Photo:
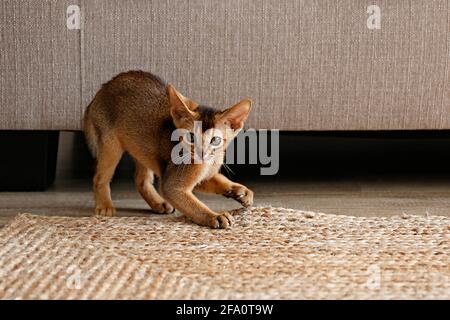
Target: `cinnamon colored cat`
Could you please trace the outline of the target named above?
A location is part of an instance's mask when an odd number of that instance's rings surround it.
[[[87,141],[92,153],[97,159],[96,172],[93,183],[96,206],[95,214],[112,217],[115,213],[110,192],[110,183],[116,167],[124,152],[128,152],[136,162],[135,184],[139,192],[154,212],[161,213],[171,213],[176,209],[198,224],[218,228],[228,228],[234,220],[229,212],[216,212],[210,209],[194,195],[195,191],[214,193],[233,198],[244,206],[251,206],[253,202],[253,192],[243,185],[231,181],[219,172],[224,160],[226,147],[243,127],[251,108],[251,100],[245,99],[228,109],[221,111],[197,104],[176,91],[174,87],[152,74],[140,71],[131,71],[118,75],[104,85],[98,92],[86,110],[84,120],[84,129]],[[174,164],[172,151],[176,143],[192,144],[195,121],[200,121],[202,129],[200,135],[206,146],[212,146],[208,152],[213,161],[200,163]],[[175,142],[170,139],[175,129],[183,129],[190,134]],[[160,193],[154,188],[154,174],[160,178]]]

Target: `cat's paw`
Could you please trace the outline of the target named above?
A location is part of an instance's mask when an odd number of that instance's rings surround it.
[[[116,209],[113,207],[100,207],[100,206],[95,208],[95,215],[99,216],[112,217],[116,215]]]
[[[208,224],[211,228],[218,229],[226,229],[230,227],[234,221],[232,215],[228,212],[225,211],[211,216],[208,222]]]
[[[253,192],[245,186],[238,184],[235,185],[233,185],[231,189],[224,193],[224,197],[232,198],[237,201],[243,206],[245,207],[249,207],[253,205]]]
[[[157,212],[155,213],[166,214],[173,213],[175,210],[173,206],[168,203],[169,202],[164,201],[164,202],[153,204],[151,207],[152,211]]]

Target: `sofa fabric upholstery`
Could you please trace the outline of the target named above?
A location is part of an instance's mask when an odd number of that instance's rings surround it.
[[[196,0],[184,1],[170,0],[150,1],[144,0],[8,1],[1,2],[1,48],[0,129],[36,129],[79,130],[82,126],[82,112],[101,85],[117,73],[132,69],[140,69],[156,73],[170,82],[182,93],[200,102],[218,107],[226,107],[247,96],[254,100],[254,108],[248,123],[250,127],[261,129],[300,130],[391,130],[450,129],[450,63],[450,9],[448,0],[335,0],[331,1],[311,0],[260,0]],[[81,9],[82,22],[80,30],[67,30],[65,24],[67,4],[78,4]],[[367,7],[374,4],[381,8],[381,29],[369,29]]]
[[[80,82],[81,84],[80,34],[72,32],[66,28],[66,7],[71,4],[70,0],[47,1],[1,0],[0,6],[0,129],[79,129],[81,116],[83,111],[81,99]]]

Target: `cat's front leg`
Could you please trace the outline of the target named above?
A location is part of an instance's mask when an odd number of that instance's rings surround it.
[[[219,194],[237,201],[245,207],[249,207],[253,205],[253,200],[254,194],[250,189],[243,185],[232,181],[227,178],[222,174],[218,173],[209,179],[204,181],[197,186],[196,185],[195,191]]]
[[[215,212],[209,208],[195,196],[192,192],[194,186],[192,172],[190,174],[189,170],[181,171],[168,169],[162,178],[162,189],[163,197],[168,201],[179,211],[194,222],[200,225],[208,226],[212,228],[221,228],[225,229],[231,226],[233,222],[233,216],[228,212]],[[179,176],[181,172],[183,176]]]
[[[254,195],[252,191],[245,186],[237,183],[234,183],[229,190],[226,191],[223,195],[228,198],[232,198],[238,202],[243,206],[247,208],[253,205],[253,199]]]

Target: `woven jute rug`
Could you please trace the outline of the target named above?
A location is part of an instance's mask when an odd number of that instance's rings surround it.
[[[235,214],[235,225],[230,230],[213,230],[190,223],[184,217],[151,215],[147,217],[87,218],[53,217],[20,214],[0,232],[0,297],[4,299],[296,299],[376,299],[431,298],[450,299],[450,218],[441,216],[358,217],[325,214],[269,207],[257,208]]]

